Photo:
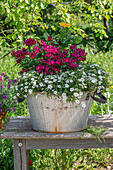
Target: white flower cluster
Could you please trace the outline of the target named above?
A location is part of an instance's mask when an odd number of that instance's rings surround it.
[[[93,64],[86,64],[78,66],[80,67],[75,71],[69,71],[63,72],[59,74],[51,75],[43,75],[42,73],[40,74],[35,71],[26,73],[24,73],[18,77],[18,82],[15,88],[17,96],[18,97],[24,97],[26,98],[28,94],[32,94],[34,92],[43,92],[47,94],[48,95],[53,95],[59,97],[61,97],[64,102],[69,101],[76,102],[77,104],[82,104],[82,107],[85,107],[85,103],[82,103],[81,103],[81,99],[84,94],[84,92],[89,91],[89,92],[97,90],[97,91],[106,90],[106,87],[107,89],[109,83],[108,80],[108,73],[105,72],[103,68],[102,70],[99,65]]]

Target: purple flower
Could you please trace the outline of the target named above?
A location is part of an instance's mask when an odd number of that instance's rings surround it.
[[[8,83],[11,83],[13,81],[10,79],[9,78]]]
[[[2,113],[2,109],[0,109],[0,113]]]
[[[14,113],[17,109],[16,106],[15,108],[13,108]]]
[[[4,85],[2,83],[1,86],[0,84],[1,88],[4,88]]]
[[[2,103],[0,101],[0,106],[2,106]]]
[[[13,82],[13,83],[17,83],[17,79],[16,78]]]
[[[9,109],[8,107],[7,111],[11,111],[10,107]]]
[[[3,97],[5,99],[7,99],[7,93],[5,93]]]
[[[16,104],[17,104],[17,101],[13,102]]]
[[[11,87],[10,83],[9,85],[8,83],[8,89],[12,88]]]
[[[4,76],[7,80],[8,79],[7,75],[4,74]]]
[[[6,74],[2,72],[1,74],[4,75]]]

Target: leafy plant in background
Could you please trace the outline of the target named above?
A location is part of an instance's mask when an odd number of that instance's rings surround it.
[[[13,109],[14,113],[16,111],[16,107],[15,107],[17,102],[16,99],[15,97],[14,99],[14,93],[13,89],[12,89],[14,85],[17,81],[16,79],[12,81],[10,78],[9,80],[6,74],[2,72],[2,74],[1,72],[2,76],[0,76],[0,128],[3,128],[2,124],[3,125],[2,119],[5,120],[6,114],[7,113],[12,111]]]
[[[0,139],[0,170],[9,170],[7,169],[12,170],[14,169],[13,152],[13,149],[12,144],[13,146],[13,141],[10,139]]]

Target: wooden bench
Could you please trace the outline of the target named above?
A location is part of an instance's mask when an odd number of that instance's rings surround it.
[[[77,149],[86,148],[84,149],[91,148],[113,148],[113,116],[111,115],[106,115],[102,116],[98,115],[91,115],[93,116],[89,116],[88,125],[88,126],[99,127],[105,128],[106,130],[103,135],[104,139],[101,144],[98,140],[97,140],[95,136],[89,133],[84,133],[84,131],[72,133],[57,134],[51,133],[45,133],[34,131],[32,128],[31,121],[30,117],[13,117],[9,118],[6,126],[3,132],[0,137],[1,138],[9,138],[13,139],[14,161],[14,170],[29,170],[30,168],[29,161],[30,163],[29,157],[30,157],[29,153],[30,149],[64,149],[79,148]]]

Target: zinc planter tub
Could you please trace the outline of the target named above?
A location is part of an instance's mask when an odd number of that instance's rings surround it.
[[[27,98],[27,103],[29,110],[31,118],[33,129],[39,131],[43,132],[60,133],[66,133],[80,131],[86,128],[87,126],[88,117],[92,101],[91,97],[89,97],[89,100],[86,100],[87,93],[85,93],[81,100],[81,102],[85,102],[86,106],[85,108],[82,107],[75,103],[70,102],[64,103],[62,99],[55,97],[47,97],[45,94],[37,93],[34,95],[29,95]]]

